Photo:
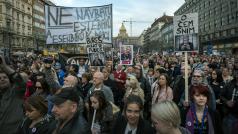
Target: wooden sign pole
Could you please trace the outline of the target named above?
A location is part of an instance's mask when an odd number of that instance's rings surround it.
[[[188,55],[187,54],[189,53],[185,52],[185,101],[188,102]]]

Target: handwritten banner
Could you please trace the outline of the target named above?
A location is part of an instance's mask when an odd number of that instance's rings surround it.
[[[180,35],[189,34],[198,33],[198,13],[189,13],[191,14],[186,14],[178,16],[174,16],[174,34],[176,35]]]
[[[46,30],[46,34],[47,38],[46,40],[46,44],[62,44],[83,43],[87,43],[87,38],[93,37],[97,36],[98,38],[100,36],[102,40],[102,43],[112,43],[112,5],[108,5],[91,7],[59,7],[46,5],[45,8]]]
[[[174,24],[174,33],[175,51],[198,51],[199,47],[198,28],[198,13],[188,13],[190,14],[185,14],[178,16],[174,16],[173,22]]]

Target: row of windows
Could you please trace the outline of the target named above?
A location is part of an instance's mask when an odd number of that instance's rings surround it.
[[[34,9],[43,13],[44,13],[44,7],[41,7],[37,5],[34,5]]]
[[[45,25],[41,24],[37,22],[34,22],[34,26],[44,29],[45,29]]]
[[[38,15],[39,14],[34,14],[34,18],[38,19],[42,21],[46,20],[45,19],[44,16]]]
[[[190,9],[191,9],[191,12],[195,12],[204,11],[207,9],[210,9],[210,11],[205,11],[210,13],[209,14],[210,16],[212,12],[214,12],[214,15],[227,12],[229,10],[231,10],[232,11],[237,9],[238,7],[238,2],[236,1],[228,1],[222,2],[219,0],[204,0],[204,2],[200,2],[200,4],[196,1],[198,0],[194,0],[192,1],[188,2],[190,3],[185,3],[185,6],[181,7],[183,8],[178,11],[178,14],[181,14],[189,10]],[[194,9],[192,6],[195,5]],[[214,7],[213,9],[211,8]],[[213,11],[211,11],[212,9]],[[196,4],[197,3],[199,4]],[[192,10],[191,8],[192,7]]]
[[[211,29],[218,28],[222,26],[233,24],[238,23],[238,11],[235,13],[229,14],[220,18],[215,19],[212,21],[210,21],[206,23],[202,24],[201,29],[200,27],[200,32],[205,31],[207,31]]]
[[[229,29],[227,30],[218,32],[206,35],[205,35],[201,37],[203,41],[204,40],[207,41],[217,38],[231,36],[236,35],[234,34],[238,33],[238,30],[234,29]]]
[[[0,15],[2,12],[2,5],[0,5]]]
[[[23,4],[22,3],[20,8],[20,1],[18,0],[16,2],[16,8],[23,10],[24,13],[25,11],[25,5]],[[30,6],[32,5],[28,5],[27,7],[27,11],[30,12],[31,12],[31,7]]]

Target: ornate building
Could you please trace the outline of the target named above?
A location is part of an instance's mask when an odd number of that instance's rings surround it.
[[[127,31],[124,25],[124,24],[123,22],[120,28],[119,33],[117,37],[113,37],[113,47],[118,48],[120,44],[125,45],[134,45],[134,47],[137,47],[139,44],[139,37],[129,37],[127,33]]]
[[[24,51],[28,51],[33,49],[33,45],[32,26],[32,0],[0,0],[0,49],[6,53],[9,54],[13,51],[20,51],[18,50]]]

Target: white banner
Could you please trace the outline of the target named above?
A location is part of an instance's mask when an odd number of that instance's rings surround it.
[[[186,14],[178,16],[174,16],[173,20],[174,26],[174,35],[182,35],[189,34],[198,33],[198,13],[189,13],[191,14]]]
[[[188,13],[190,14],[186,14],[178,16],[174,16],[173,22],[174,24],[174,35],[175,51],[198,51],[199,47],[198,28],[198,13]]]
[[[87,38],[95,37],[99,37],[102,39],[102,43],[112,43],[112,5],[99,6],[91,7],[59,7],[45,5],[46,32],[47,39],[46,40],[46,44],[62,44],[83,43],[87,44]]]

